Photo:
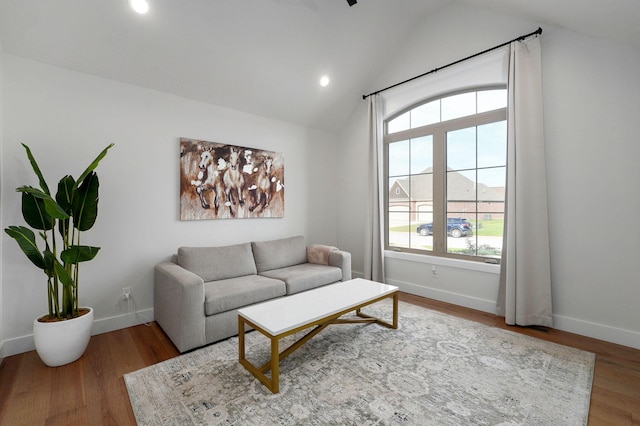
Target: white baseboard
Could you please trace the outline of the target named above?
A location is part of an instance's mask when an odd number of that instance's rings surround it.
[[[554,328],[560,330],[596,339],[637,349],[640,349],[640,332],[623,329],[563,316],[558,315],[554,315]]]
[[[96,335],[129,327],[150,322],[154,320],[154,309],[152,308],[138,311],[134,314],[124,314],[102,319],[96,320],[93,322],[92,335]]]
[[[35,348],[32,334],[24,336],[18,337],[5,340],[3,343],[0,354],[0,357],[7,357],[18,354],[35,350]]]
[[[398,286],[400,291],[453,304],[490,313],[495,314],[496,306],[495,301],[487,300],[442,290],[404,282],[392,280],[386,280],[387,284]]]
[[[150,322],[154,320],[154,310],[152,308],[138,311],[134,314],[124,314],[94,321],[92,329],[92,335],[96,335],[129,327]],[[35,350],[35,347],[32,334],[31,334],[3,341],[0,347],[0,359],[6,357]]]
[[[637,349],[640,349],[640,332],[623,329],[577,319],[559,315],[553,315],[555,329],[583,336],[629,347]],[[437,300],[452,304],[495,314],[495,301],[481,299],[441,290],[399,281],[387,280],[387,284],[396,285],[401,291],[412,294]]]

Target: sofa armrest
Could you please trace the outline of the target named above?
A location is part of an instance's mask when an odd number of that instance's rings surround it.
[[[205,296],[203,279],[197,275],[171,262],[157,264],[154,270],[154,313],[155,319],[181,353],[205,344],[205,309],[204,304]]]
[[[342,281],[347,281],[352,279],[351,262],[351,256],[350,252],[343,251],[339,250],[333,250],[329,255],[329,265],[341,268],[342,272]]]

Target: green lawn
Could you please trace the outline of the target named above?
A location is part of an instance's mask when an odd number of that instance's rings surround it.
[[[480,228],[479,230],[474,221],[470,221],[473,226],[474,234],[482,236],[502,236],[503,231],[504,219],[495,219],[493,220],[482,220],[478,222]],[[419,223],[415,223],[415,224],[403,226],[394,227],[390,228],[390,231],[395,232],[416,232],[416,229]]]

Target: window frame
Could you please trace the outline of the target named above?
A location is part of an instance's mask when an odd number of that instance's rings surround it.
[[[388,129],[389,122],[402,115],[412,110],[428,103],[464,93],[478,92],[490,90],[505,90],[507,85],[492,85],[488,86],[475,87],[449,92],[425,99],[395,113],[384,120],[383,133],[384,161],[384,224],[384,248],[388,251],[409,253],[426,256],[432,256],[476,262],[499,264],[499,260],[494,257],[452,253],[446,251],[447,227],[447,205],[446,182],[447,178],[446,137],[447,132],[499,122],[508,120],[506,107],[465,116],[400,131],[389,134]],[[390,210],[389,201],[389,144],[424,137],[430,135],[433,140],[433,250],[427,250],[389,245],[389,216]]]

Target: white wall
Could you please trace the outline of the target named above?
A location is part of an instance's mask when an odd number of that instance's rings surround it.
[[[38,186],[20,143],[30,146],[50,186],[54,188],[61,176],[68,173],[77,177],[102,148],[113,141],[116,145],[97,168],[101,182],[99,215],[95,227],[86,233],[83,242],[103,247],[96,259],[83,265],[81,272],[80,302],[95,308],[94,334],[145,321],[143,317],[133,318],[123,315],[115,305],[123,287],[130,286],[138,308],[150,320],[153,316],[153,266],[166,259],[181,245],[220,245],[303,234],[309,242],[337,244],[335,198],[331,189],[335,187],[335,174],[323,172],[335,151],[336,135],[189,100],[117,82],[57,68],[10,55],[3,55],[4,91],[2,97],[4,112],[2,171],[2,227],[23,223],[16,187],[26,183]],[[186,137],[267,149],[283,153],[285,159],[286,217],[279,219],[253,219],[180,222],[179,217],[179,137]],[[2,309],[1,321],[5,356],[32,349],[32,321],[46,310],[45,276],[30,264],[12,239],[3,234]]]
[[[640,50],[542,25],[543,69],[547,170],[555,327],[561,329],[634,347],[640,348],[640,288],[634,263],[640,254],[640,230],[635,224],[640,205],[640,170],[637,166],[640,150],[638,139],[640,132]],[[459,5],[452,5],[442,9],[419,25],[390,66],[382,70],[380,79],[372,91],[417,75],[535,30],[540,25]],[[388,282],[414,293],[490,312],[494,312],[498,282],[498,269],[482,265],[469,269],[460,267],[458,263],[423,258],[421,263],[411,256],[390,252],[386,260]],[[339,134],[339,145],[348,155],[352,172],[340,178],[350,186],[340,197],[339,245],[352,251],[356,274],[363,269],[363,234],[355,231],[363,228],[360,210],[365,206],[364,194],[368,185],[365,174],[367,145],[366,101],[353,114],[350,124]],[[431,265],[438,265],[438,274],[433,277]]]
[[[543,39],[543,56],[545,120],[549,198],[553,293],[557,323],[561,326],[578,321],[574,332],[586,334],[599,327],[596,337],[617,341],[640,348],[640,288],[636,262],[640,254],[640,227],[624,227],[627,218],[633,222],[640,211],[640,169],[637,162],[640,157],[640,50],[566,31],[558,31]]]
[[[2,244],[0,244],[0,364],[2,363],[3,357],[4,336],[3,317],[3,291],[1,277],[3,272]],[[4,158],[3,151],[3,105],[1,101],[3,98],[3,53],[1,39],[0,42],[0,158]],[[2,223],[2,196],[3,192],[0,184],[0,223]],[[0,161],[0,176],[2,176],[2,161]]]

